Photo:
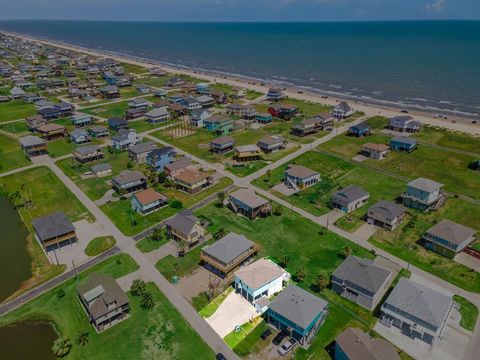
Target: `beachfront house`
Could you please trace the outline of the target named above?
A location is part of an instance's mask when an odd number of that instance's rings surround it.
[[[67,128],[64,126],[59,124],[53,123],[48,123],[46,124],[41,126],[37,128],[37,132],[41,135],[42,138],[48,141],[66,137],[68,133]]]
[[[401,360],[394,346],[389,342],[381,338],[373,338],[367,333],[359,329],[348,327],[335,338],[334,360]]]
[[[401,223],[406,213],[406,209],[402,206],[396,204],[390,201],[384,200],[380,200],[374,205],[368,209],[367,222],[380,228],[391,231],[395,230]]]
[[[201,249],[201,260],[205,268],[213,273],[223,279],[230,279],[233,275],[234,271],[247,262],[257,254],[258,250],[258,246],[253,242],[246,238],[245,236],[230,232],[225,236],[212,244],[208,245]]]
[[[84,127],[89,126],[93,124],[93,121],[91,115],[82,113],[75,113],[71,118],[72,124],[76,127]]]
[[[233,211],[238,214],[242,215],[252,220],[258,217],[265,217],[271,215],[272,211],[272,205],[265,199],[258,196],[252,191],[244,189],[239,189],[229,194],[228,198],[228,202]]]
[[[105,156],[104,155],[100,146],[94,145],[87,145],[85,146],[81,146],[76,148],[73,152],[73,156],[76,161],[80,163],[86,163],[96,161],[103,158]]]
[[[421,127],[421,122],[414,120],[411,116],[405,115],[407,116],[396,116],[389,119],[388,128],[393,131],[399,132],[403,132],[412,133],[420,131]]]
[[[389,143],[390,148],[393,150],[401,152],[411,152],[416,149],[417,145],[417,141],[414,139],[410,137],[398,136],[400,137],[395,137],[390,140]]]
[[[48,154],[46,142],[44,139],[30,135],[19,138],[20,145],[21,143],[21,148],[27,157],[30,158],[37,156]]]
[[[357,112],[346,102],[343,101],[338,104],[332,109],[332,115],[334,119],[341,120],[346,119],[355,114]]]
[[[186,192],[190,194],[195,194],[205,189],[213,184],[213,176],[208,173],[198,171],[194,169],[187,169],[173,176],[174,181],[177,189]]]
[[[298,109],[295,105],[291,104],[281,104],[277,105],[273,105],[269,107],[268,111],[272,116],[280,119],[289,120],[295,116],[297,115]]]
[[[303,166],[299,165],[289,165],[286,169],[284,173],[284,182],[285,186],[291,189],[298,191],[308,188],[317,184],[320,180],[320,174],[317,172]]]
[[[282,100],[286,98],[286,96],[281,88],[270,88],[268,91],[267,95],[266,93],[266,99],[270,101],[278,101]]]
[[[43,249],[47,252],[58,250],[77,242],[77,238],[75,228],[63,212],[58,211],[48,215],[32,219],[32,225],[37,239],[40,243]]]
[[[204,121],[213,115],[208,110],[202,109],[196,109],[191,112],[190,119],[190,125],[197,128],[201,128],[204,127]]]
[[[402,277],[386,300],[382,305],[381,310],[382,314],[381,323],[387,326],[398,329],[399,334],[415,339],[419,339],[429,344],[433,344],[436,339],[442,334],[444,330],[454,304],[454,302],[450,296],[415,282],[409,279]]]
[[[447,219],[443,219],[425,232],[422,239],[425,246],[428,249],[438,253],[448,258],[453,259],[458,253],[462,251],[475,240],[476,230]]]
[[[91,142],[91,139],[89,134],[86,130],[82,129],[74,129],[69,135],[71,142],[77,145],[86,143]]]
[[[283,137],[279,135],[269,135],[262,138],[257,142],[257,146],[265,153],[270,153],[282,150],[286,148],[287,144],[287,140]]]
[[[142,143],[131,146],[128,149],[128,156],[130,160],[134,161],[138,164],[142,164],[147,162],[147,158],[150,153],[154,150],[157,149],[157,144],[153,142],[145,142],[147,143]]]
[[[206,230],[201,224],[200,220],[189,210],[184,210],[166,221],[166,228],[167,236],[177,242],[183,242],[190,248],[199,243],[202,243],[205,239]]]
[[[370,125],[366,122],[361,122],[361,123],[351,126],[348,130],[348,134],[355,137],[361,137],[369,135],[371,133],[371,129]]]
[[[168,201],[167,197],[157,192],[151,188],[147,188],[149,189],[142,190],[134,194],[130,198],[130,202],[133,210],[134,210],[142,215],[146,215],[151,213],[167,205]]]
[[[115,191],[120,194],[125,193],[130,193],[146,189],[147,187],[147,180],[145,176],[141,173],[137,171],[123,170],[116,176],[112,178],[111,183],[112,181],[112,186]]]
[[[214,132],[221,135],[225,135],[229,133],[234,130],[234,122],[232,119],[219,115],[214,115],[204,120],[204,127],[209,131]]]
[[[445,201],[446,196],[441,189],[443,184],[424,178],[417,178],[407,184],[406,191],[401,195],[403,204],[408,207],[423,211],[437,210],[442,206]]]
[[[176,77],[174,77],[170,79],[165,83],[165,86],[170,87],[178,87],[182,86],[186,83],[182,78]]]
[[[162,148],[151,151],[147,156],[147,161],[148,166],[156,172],[160,172],[164,171],[164,167],[175,159],[176,153],[172,147],[168,146]]]
[[[244,145],[238,146],[234,148],[234,156],[235,160],[239,162],[252,161],[261,159],[262,154],[260,148],[256,145],[251,144],[249,145]]]
[[[214,153],[218,154],[222,154],[227,152],[233,150],[234,145],[235,141],[232,137],[226,136],[222,136],[213,140],[209,143],[211,151]]]
[[[129,129],[121,128],[116,135],[111,137],[111,146],[115,149],[120,150],[124,150],[139,143],[141,140],[134,129]]]
[[[92,273],[87,282],[77,287],[77,295],[85,311],[88,315],[90,321],[98,332],[106,329],[129,317],[130,312],[129,301],[127,296],[112,276],[108,274]]]
[[[353,302],[370,310],[373,310],[384,296],[393,280],[392,272],[376,264],[371,259],[363,259],[356,256],[350,255],[339,265],[332,275],[332,283],[331,287],[333,291],[345,298]]]
[[[103,164],[96,164],[91,166],[91,168],[90,168],[93,174],[98,177],[110,176],[112,173],[112,167],[110,164],[106,163],[101,163]]]
[[[387,157],[390,147],[384,144],[372,143],[367,143],[363,145],[362,146],[361,154],[375,160],[381,160]]]
[[[354,211],[359,208],[367,204],[370,194],[360,187],[352,185],[349,185],[335,192],[331,197],[330,202],[333,208],[337,209],[347,214]]]
[[[267,258],[262,258],[237,270],[234,274],[234,288],[236,292],[256,307],[258,312],[262,313],[266,308],[265,304],[268,304],[268,299],[282,290],[288,283],[290,279],[290,274],[284,269]]]
[[[289,285],[278,295],[273,300],[268,307],[266,314],[267,322],[279,330],[287,333],[303,347],[308,348],[312,341],[324,322],[329,312],[328,302],[295,285]]]
[[[158,108],[154,108],[154,109],[150,111],[145,113],[144,115],[146,118],[148,123],[155,124],[162,123],[167,121],[170,119],[170,115],[167,109],[167,107],[160,107]]]

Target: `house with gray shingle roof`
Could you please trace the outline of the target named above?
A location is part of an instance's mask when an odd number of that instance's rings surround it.
[[[317,172],[303,166],[299,165],[289,165],[284,173],[284,183],[288,188],[292,188],[298,191],[308,188],[317,184],[320,180],[320,174]]]
[[[421,123],[420,122],[415,120],[410,116],[406,115],[401,115],[403,116],[396,116],[389,119],[388,129],[399,132],[407,132],[412,133],[417,132],[419,131],[421,127]]]
[[[230,232],[224,237],[212,244],[204,247],[201,251],[201,259],[205,268],[222,278],[230,278],[235,270],[243,264],[250,260],[258,251],[258,246],[253,242],[246,238],[245,236]]]
[[[304,347],[308,347],[317,333],[327,316],[329,311],[328,302],[312,294],[305,290],[294,285],[289,285],[278,295],[273,299],[268,308],[266,317],[268,322],[278,329],[289,334]]]
[[[279,135],[269,135],[262,138],[257,142],[257,146],[261,149],[266,153],[270,153],[278,151],[286,148],[287,144],[287,140],[283,137]]]
[[[424,178],[417,178],[407,184],[407,189],[402,195],[403,205],[419,210],[424,211],[436,210],[442,206],[445,200],[445,196],[441,190],[443,184]]]
[[[25,154],[29,158],[41,155],[47,154],[47,146],[45,140],[36,136],[28,135],[20,138],[19,140],[21,147]]]
[[[340,120],[346,119],[347,118],[351,116],[356,112],[347,102],[343,101],[342,101],[332,109],[332,115],[335,119]]]
[[[385,200],[381,200],[369,208],[367,216],[367,222],[378,227],[391,231],[397,228],[400,224],[405,216],[406,210],[407,209],[402,206],[394,203],[390,201]]]
[[[258,217],[262,217],[269,216],[272,211],[272,206],[267,200],[256,195],[253,191],[245,189],[239,189],[229,194],[228,200],[230,207],[236,212],[234,213],[240,214],[252,220]]]
[[[376,264],[371,259],[363,259],[352,255],[346,258],[335,271],[332,275],[332,290],[338,294],[362,306],[371,310],[375,308],[386,292],[392,280],[392,274],[391,272]]]
[[[90,321],[95,327],[97,331],[101,331],[127,318],[130,312],[129,301],[127,296],[112,276],[108,274],[93,273],[86,283],[82,284],[77,287],[77,295],[85,311],[88,315]]]
[[[186,210],[179,213],[173,217],[167,220],[166,224],[166,228],[167,236],[175,241],[179,242],[184,241],[189,248],[195,245],[204,241],[205,235],[205,230],[200,221],[190,210]]]
[[[45,216],[33,219],[32,224],[34,230],[37,238],[46,252],[52,251],[75,243],[77,240],[75,228],[63,212],[59,211]]]
[[[81,163],[85,163],[95,161],[103,158],[105,156],[104,155],[100,146],[96,145],[84,145],[86,146],[81,146],[75,149],[73,153],[75,160]]]
[[[113,177],[111,181],[113,189],[119,193],[129,193],[145,189],[147,188],[147,180],[145,176],[141,173],[137,171],[123,170],[118,175]]]
[[[444,219],[426,231],[426,232],[423,236],[423,240],[426,248],[449,258],[453,258],[475,240],[476,230],[447,219]]]
[[[401,278],[396,286],[381,307],[382,315],[381,321],[384,325],[397,328],[405,335],[423,340],[427,343],[432,344],[442,333],[448,320],[454,302],[451,297],[405,278]]]
[[[157,144],[152,141],[138,144],[131,146],[128,150],[128,155],[130,159],[130,160],[134,161],[138,164],[142,164],[147,162],[147,158],[150,153],[156,149],[157,149]]]
[[[338,209],[347,214],[363,206],[367,203],[370,196],[369,193],[360,187],[352,185],[349,185],[335,192],[331,197],[331,204],[334,208]]]

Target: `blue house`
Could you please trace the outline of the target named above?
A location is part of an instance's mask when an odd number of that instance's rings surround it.
[[[107,84],[111,85],[115,85],[117,82],[117,77],[111,73],[105,73],[104,76],[104,80],[105,80]]]
[[[264,124],[271,123],[273,118],[273,116],[269,113],[257,113],[255,117],[255,121],[259,123]]]
[[[147,157],[147,163],[154,171],[159,172],[164,171],[164,166],[170,163],[175,159],[176,153],[172,147],[168,146],[158,149],[156,149],[149,153]]]
[[[304,347],[308,347],[325,320],[329,311],[328,302],[294,285],[289,285],[272,301],[268,307],[267,314],[267,321],[279,330],[287,332]]]
[[[127,120],[121,118],[115,117],[108,119],[107,123],[110,129],[117,131],[120,129],[128,127],[128,123]]]
[[[371,127],[365,122],[363,122],[356,125],[349,127],[348,132],[351,135],[356,137],[360,137],[364,136],[369,135],[371,131]]]
[[[130,199],[132,209],[141,214],[146,215],[155,211],[168,204],[168,198],[157,192],[151,188],[148,188],[132,195]]]
[[[401,195],[403,204],[408,207],[423,211],[437,210],[438,208],[442,206],[445,200],[445,196],[441,190],[443,184],[424,178],[417,178],[407,184],[407,190]]]
[[[394,150],[404,152],[410,152],[416,149],[417,143],[418,142],[414,139],[409,137],[400,136],[394,138],[389,141],[389,146]]]
[[[71,117],[72,122],[75,127],[83,127],[91,125],[93,123],[91,115],[81,113],[77,113]]]

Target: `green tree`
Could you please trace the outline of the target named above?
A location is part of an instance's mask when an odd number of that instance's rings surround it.
[[[166,182],[167,178],[167,176],[165,172],[163,171],[158,174],[158,181],[160,184],[164,184]]]
[[[344,258],[346,258],[352,254],[352,249],[351,247],[347,245],[348,246],[344,246],[341,251],[341,256]]]
[[[182,202],[178,200],[175,200],[171,202],[170,207],[176,209],[181,209],[183,207],[183,203]]]
[[[290,260],[289,256],[284,255],[281,260],[280,265],[282,268],[286,268],[287,267]]]
[[[316,282],[315,284],[318,291],[321,291],[326,288],[329,284],[329,278],[325,273],[321,273],[317,275]]]
[[[272,172],[271,169],[268,169],[266,172],[267,177],[269,185],[271,182],[271,176]]]
[[[283,212],[283,209],[281,205],[276,205],[278,206],[275,206],[273,211],[275,216],[281,216]]]
[[[57,357],[64,357],[70,352],[72,345],[72,341],[68,338],[58,338],[54,343],[52,349],[54,353]]]
[[[89,341],[88,336],[89,338],[89,332],[85,331],[80,331],[77,335],[76,340],[76,344],[79,345],[85,346],[88,342]]]
[[[218,202],[219,200],[219,204],[222,208],[224,205],[224,203],[226,196],[225,192],[221,191],[217,194]]]
[[[164,235],[163,231],[159,228],[157,228],[159,227],[155,228],[150,236],[150,239],[153,241],[158,242],[164,239]]]
[[[224,228],[223,227],[221,228],[214,234],[214,238],[218,240],[219,239],[225,236],[226,233]]]
[[[299,282],[303,282],[306,276],[306,273],[304,268],[303,267],[299,267],[296,271],[294,276],[296,281]]]
[[[156,304],[154,299],[152,293],[147,291],[143,293],[141,301],[141,307],[147,310],[154,308]]]
[[[133,296],[142,296],[146,291],[146,285],[144,281],[140,279],[135,279],[132,283],[130,290]]]

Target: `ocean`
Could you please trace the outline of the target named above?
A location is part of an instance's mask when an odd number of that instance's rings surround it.
[[[0,29],[46,38],[76,45],[150,60],[156,62],[215,73],[255,79],[272,85],[291,86],[324,94],[373,103],[396,103],[400,106],[419,108],[441,113],[453,113],[478,116],[480,112],[480,21],[418,21],[370,22],[278,23],[188,23],[81,21],[2,21]]]

